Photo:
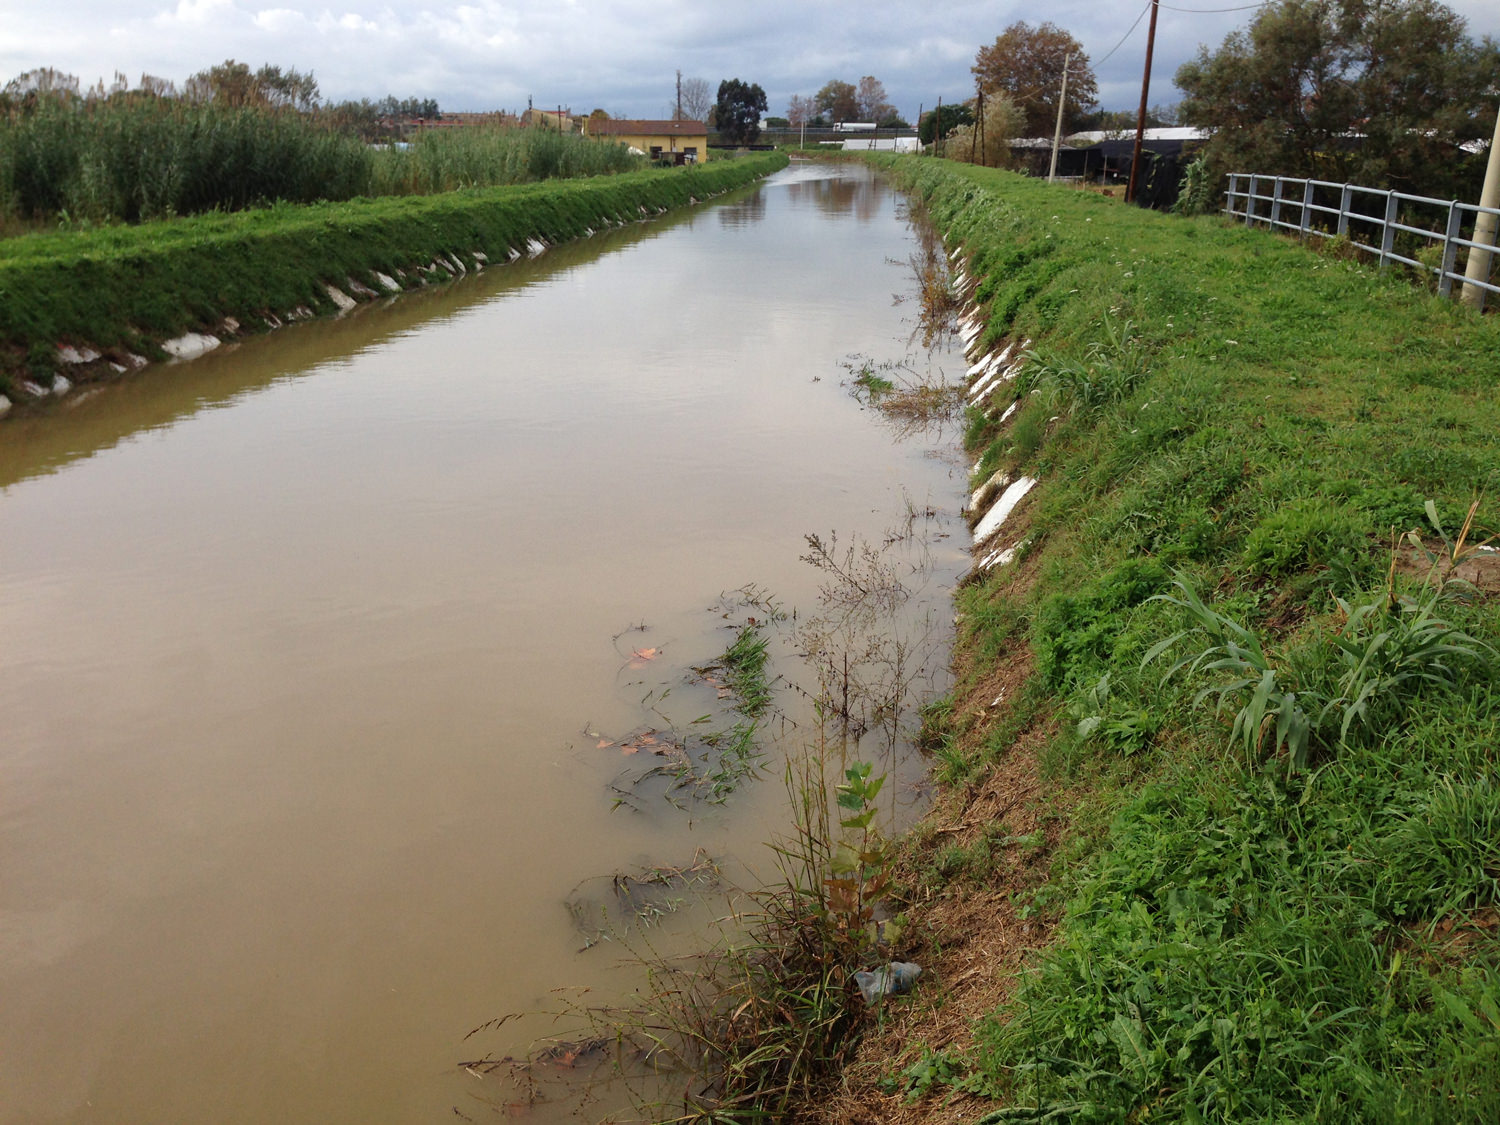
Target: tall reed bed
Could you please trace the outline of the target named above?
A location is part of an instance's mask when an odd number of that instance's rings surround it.
[[[619,173],[645,168],[645,159],[619,144],[549,129],[479,128],[421,132],[408,147],[378,152],[371,194],[384,195],[431,194],[452,190]]]
[[[645,167],[645,161],[621,145],[548,130],[444,130],[422,134],[408,147],[379,151],[306,115],[137,95],[75,102],[53,101],[0,121],[0,228],[32,222],[132,222],[218,210],[233,211],[269,202],[343,201],[357,196],[433,194],[444,191],[616,173]]]
[[[149,96],[74,103],[50,102],[0,124],[0,211],[23,218],[130,222],[214,210],[239,210],[262,201],[310,202],[321,199],[341,200],[370,193],[375,155],[359,140],[329,130],[298,114],[249,108],[228,108]]]

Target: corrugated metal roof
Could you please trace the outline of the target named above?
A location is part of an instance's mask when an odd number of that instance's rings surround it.
[[[701,121],[598,119],[588,120],[588,130],[591,135],[658,135],[707,136],[707,126]]]

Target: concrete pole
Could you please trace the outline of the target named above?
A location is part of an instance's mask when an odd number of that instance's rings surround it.
[[[1060,99],[1058,107],[1048,180],[1049,184],[1055,180],[1061,136],[1066,95],[1068,66],[1071,58],[1071,53],[1066,53],[1061,85]]]
[[[1495,132],[1490,146],[1486,173],[1479,202],[1481,207],[1500,208],[1500,113],[1497,113]],[[1465,274],[1466,282],[1482,282],[1488,280],[1493,251],[1470,248]],[[1488,247],[1496,244],[1497,216],[1480,212],[1476,219],[1472,241]],[[1486,293],[1479,285],[1465,283],[1460,297],[1463,303],[1478,310],[1482,310]]]

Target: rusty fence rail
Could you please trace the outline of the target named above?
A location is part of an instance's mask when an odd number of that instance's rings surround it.
[[[1310,233],[1343,235],[1354,248],[1376,255],[1382,268],[1394,262],[1437,274],[1438,292],[1447,297],[1454,283],[1475,285],[1490,294],[1500,294],[1500,285],[1490,279],[1465,279],[1462,260],[1469,250],[1491,251],[1491,245],[1473,241],[1475,222],[1482,213],[1500,218],[1499,209],[1329,181],[1240,173],[1229,174],[1224,214],[1244,220],[1247,226],[1261,225],[1306,237]],[[1415,256],[1423,246],[1441,246],[1441,254],[1424,261]]]

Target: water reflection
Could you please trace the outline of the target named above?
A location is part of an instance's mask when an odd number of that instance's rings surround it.
[[[795,201],[802,204],[810,204],[826,215],[842,217],[851,215],[863,223],[873,222],[880,213],[890,190],[880,180],[848,177],[826,177],[798,181],[788,185],[786,189]]]
[[[6,419],[0,426],[0,489],[110,448],[142,432],[168,427],[202,410],[220,408],[284,379],[313,372],[324,363],[339,363],[413,333],[434,329],[443,321],[482,301],[519,293],[597,259],[701,219],[697,212],[680,212],[659,219],[605,231],[553,249],[538,258],[523,258],[452,282],[361,305],[341,316],[289,326],[269,335],[234,341],[190,363],[159,364],[115,381],[85,386],[44,413]]]
[[[913,243],[890,195],[853,170],[800,170],[742,197],[336,321],[304,325],[183,366],[145,372],[48,421],[1,426],[0,557],[0,851],[1,1121],[410,1120],[504,1114],[489,1085],[456,1067],[458,1059],[514,1053],[547,1029],[507,1027],[479,1046],[463,1033],[499,1013],[538,1010],[563,985],[621,995],[637,984],[607,944],[585,953],[570,903],[611,874],[690,864],[701,848],[729,884],[750,885],[768,868],[763,842],[787,823],[777,761],[809,726],[791,631],[776,634],[779,720],[764,725],[769,784],[744,784],[725,801],[617,808],[610,786],[648,753],[647,728],[701,732],[723,701],[700,674],[755,608],[722,609],[724,593],[757,584],[789,611],[816,606],[819,574],[800,559],[808,532],[876,543],[912,509],[938,508],[916,620],[946,627],[946,590],[964,564],[952,503],[963,491],[962,469],[891,440],[839,387],[842,357],[906,353],[890,303]],[[891,762],[888,816],[913,807],[920,766]],[[650,930],[652,941],[689,946],[705,911],[682,910]],[[855,183],[846,213],[819,202],[821,181]],[[570,1110],[540,1107],[534,1120],[563,1120]]]

